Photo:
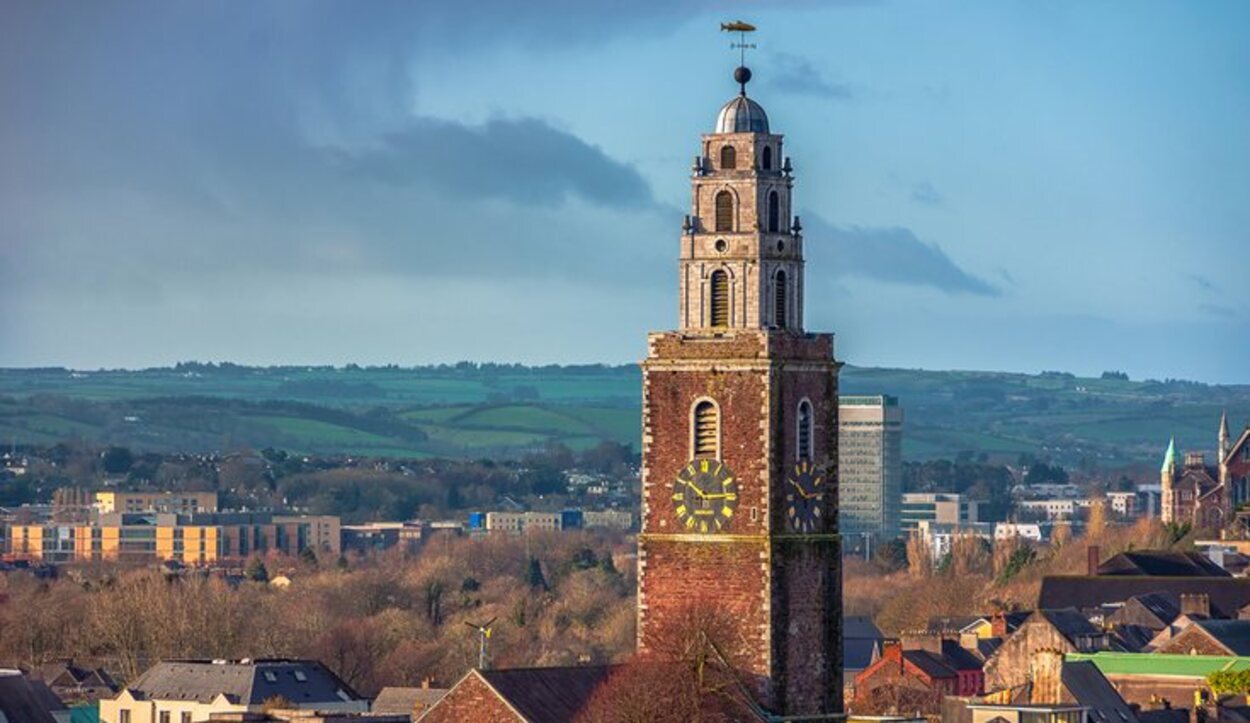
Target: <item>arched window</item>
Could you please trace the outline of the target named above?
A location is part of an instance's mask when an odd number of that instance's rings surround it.
[[[711,274],[710,282],[710,321],[712,327],[727,327],[729,323],[729,311],[730,299],[728,275],[726,271],[718,269]]]
[[[727,190],[722,190],[715,195],[715,230],[719,232],[728,232],[733,231],[734,211],[734,202],[732,193]]]
[[[772,191],[769,195],[768,203],[767,230],[770,232],[778,232],[780,223],[779,216],[779,197],[777,191]]]
[[[772,170],[772,154],[771,147],[765,146],[762,152],[761,159],[761,166],[762,170]]]
[[[719,458],[719,443],[720,439],[719,414],[716,404],[709,400],[702,400],[697,403],[693,411],[693,433],[692,438],[693,458]]]
[[[799,403],[798,413],[797,448],[797,458],[804,461],[812,459],[812,410],[811,405],[806,399]]]
[[[785,270],[778,270],[774,280],[774,326],[778,328],[785,328],[787,325],[787,280]]]
[[[727,145],[722,148],[720,157],[721,159],[720,165],[722,170],[731,170],[736,168],[736,151],[734,147]]]

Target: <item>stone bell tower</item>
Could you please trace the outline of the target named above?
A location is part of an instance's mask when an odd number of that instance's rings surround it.
[[[639,649],[646,651],[662,648],[666,636],[695,624],[726,654],[740,681],[763,710],[795,720],[830,720],[842,711],[841,576],[837,508],[837,363],[832,334],[806,333],[803,322],[804,265],[801,227],[792,207],[793,171],[781,135],[772,133],[765,110],[745,93],[751,72],[742,66],[734,72],[741,91],[720,109],[713,132],[703,135],[691,173],[691,211],[683,224],[679,255],[679,330],[651,333],[643,373],[642,528],[639,540]]]

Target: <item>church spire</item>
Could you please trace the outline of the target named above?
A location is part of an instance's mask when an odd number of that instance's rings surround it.
[[[1161,472],[1168,473],[1175,471],[1176,462],[1175,440],[1172,436],[1166,451]]]
[[[1231,442],[1227,418],[1226,410],[1222,412],[1218,436],[1219,452],[1219,458],[1218,462],[1222,465],[1230,449]]]

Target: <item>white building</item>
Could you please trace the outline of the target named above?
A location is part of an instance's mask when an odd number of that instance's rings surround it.
[[[994,537],[995,541],[1018,538],[1040,543],[1043,539],[1043,525],[1038,523],[999,522],[994,525]]]

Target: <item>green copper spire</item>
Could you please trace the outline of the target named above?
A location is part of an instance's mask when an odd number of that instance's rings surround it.
[[[1168,448],[1167,448],[1161,472],[1166,472],[1174,470],[1176,465],[1176,459],[1175,442],[1174,437],[1171,437]]]

